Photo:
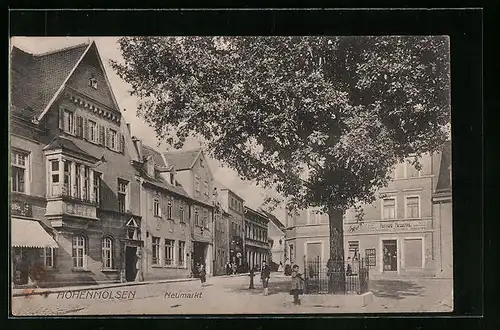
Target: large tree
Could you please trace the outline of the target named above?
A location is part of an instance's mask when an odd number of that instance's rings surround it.
[[[450,119],[449,39],[443,37],[126,37],[118,40],[124,61],[111,63],[117,74],[132,86],[131,94],[139,98],[139,113],[154,129],[159,138],[178,148],[182,147],[187,137],[197,133],[207,141],[210,155],[237,171],[241,177],[266,187],[272,187],[287,200],[289,208],[319,207],[330,215],[330,264],[343,263],[343,215],[346,209],[360,202],[369,203],[374,200],[376,189],[387,184],[392,166],[411,156],[416,166],[421,154],[438,150],[447,137],[443,127]]]

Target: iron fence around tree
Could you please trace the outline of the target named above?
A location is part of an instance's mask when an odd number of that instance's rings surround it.
[[[319,257],[312,259],[307,259],[304,256],[304,294],[324,294],[328,293],[335,294],[362,294],[368,291],[369,273],[369,268],[364,258],[346,261],[346,262],[329,262],[322,261]]]

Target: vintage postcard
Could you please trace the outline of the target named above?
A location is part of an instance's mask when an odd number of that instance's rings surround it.
[[[248,314],[443,312],[453,311],[453,280],[450,67],[449,38],[445,36],[195,37],[12,37],[10,41],[10,127],[11,257],[12,315],[17,316]]]

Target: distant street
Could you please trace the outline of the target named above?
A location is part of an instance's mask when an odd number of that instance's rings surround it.
[[[451,298],[452,280],[432,279],[410,280],[371,280],[370,286],[375,298],[370,305],[354,310],[347,310],[336,305],[341,298],[333,297],[330,303],[318,305],[312,297],[305,295],[301,297],[302,303],[299,307],[292,304],[292,298],[289,294],[290,279],[273,273],[268,297],[263,295],[258,277],[256,277],[256,289],[248,290],[248,276],[210,278],[206,287],[202,288],[198,281],[174,283],[153,284],[103,289],[103,294],[97,295],[58,294],[54,293],[47,296],[14,297],[12,305],[14,316],[35,315],[95,315],[188,314],[231,314],[238,313],[253,314],[292,313],[354,313],[451,311]]]

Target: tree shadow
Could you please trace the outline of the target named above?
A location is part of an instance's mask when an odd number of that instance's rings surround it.
[[[424,292],[424,287],[418,285],[414,283],[408,281],[396,280],[371,280],[370,283],[370,290],[374,296],[382,298],[388,298],[400,300],[406,297],[411,296],[419,296]]]
[[[268,295],[273,295],[283,293],[289,293],[291,289],[291,283],[290,279],[283,278],[285,279],[271,279],[268,284]],[[230,292],[245,294],[256,295],[263,295],[264,289],[260,281],[254,281],[254,288],[249,290],[249,282],[241,286],[237,287],[229,288]]]

